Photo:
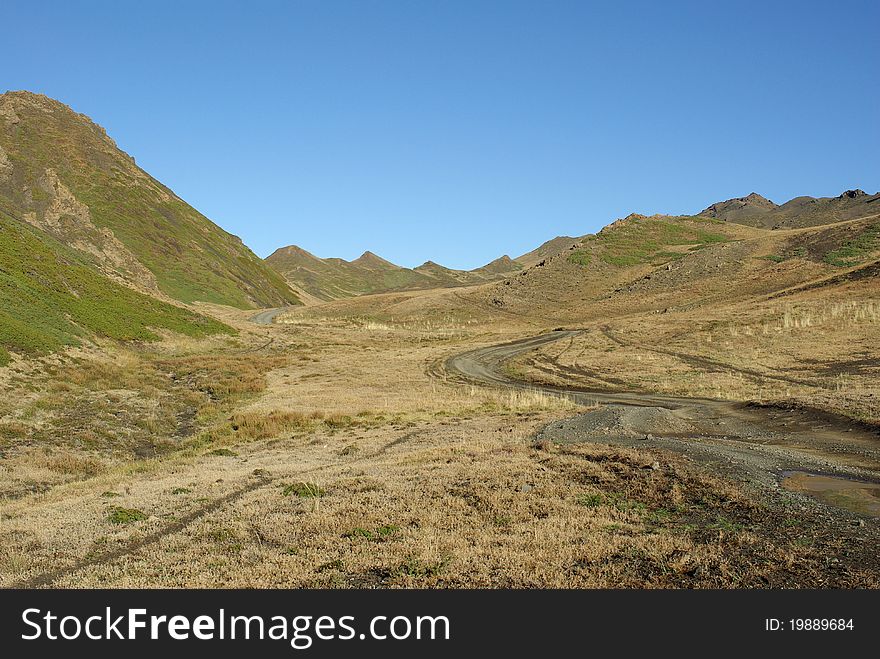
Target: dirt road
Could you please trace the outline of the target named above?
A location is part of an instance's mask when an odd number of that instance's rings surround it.
[[[251,317],[250,321],[256,324],[265,325],[269,325],[273,323],[275,318],[280,314],[293,307],[285,307],[275,308],[262,311]]]
[[[589,390],[523,382],[505,372],[504,362],[522,353],[575,335],[577,331],[566,330],[474,350],[449,358],[445,365],[447,373],[464,381],[494,386],[532,389],[567,397],[586,405],[602,405],[598,410],[548,425],[540,437],[559,442],[593,441],[639,447],[656,447],[682,453],[733,478],[771,492],[798,483],[793,503],[799,507],[814,505],[816,500],[799,496],[796,492],[813,494],[839,511],[843,509],[862,515],[875,514],[880,488],[880,437],[877,432],[851,420],[810,409],[788,409],[721,400],[674,397],[647,393]],[[828,487],[827,477],[840,479],[841,491],[850,492],[854,480],[862,482],[857,494],[844,496]],[[822,491],[804,488],[804,474],[823,474]]]

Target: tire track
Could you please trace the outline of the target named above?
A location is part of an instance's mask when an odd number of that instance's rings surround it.
[[[797,385],[815,387],[819,386],[816,382],[783,376],[764,373],[760,371],[734,366],[709,358],[652,346],[646,346],[625,341],[615,334],[609,326],[605,325],[599,328],[603,335],[614,343],[623,347],[634,347],[656,353],[674,357],[692,366],[713,372],[734,372],[758,379],[769,379]]]
[[[384,455],[387,451],[408,441],[419,434],[421,430],[414,430],[407,433],[372,452],[344,463],[330,463],[307,469],[272,475],[258,468],[251,476],[254,481],[189,512],[174,521],[147,535],[124,544],[119,547],[50,571],[41,573],[29,578],[14,582],[8,588],[17,589],[29,589],[50,587],[53,583],[64,577],[92,567],[107,565],[157,543],[169,536],[181,532],[208,515],[236,502],[248,494],[257,490],[290,478],[314,473],[344,464],[346,466]]]

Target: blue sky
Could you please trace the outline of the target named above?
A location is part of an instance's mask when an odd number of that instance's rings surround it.
[[[283,244],[298,244],[320,256],[355,257],[367,249],[408,267],[430,259],[455,267],[476,267],[504,253],[515,256],[556,235],[589,233],[630,212],[696,212],[712,202],[757,191],[779,203],[797,195],[831,196],[851,187],[880,190],[880,2],[682,2],[448,1],[122,2],[118,1],[32,2],[5,0],[1,89],[26,89],[47,94],[94,118],[149,172],[264,257]]]

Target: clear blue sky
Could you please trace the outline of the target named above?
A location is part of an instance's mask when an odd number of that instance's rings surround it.
[[[355,257],[367,248],[408,267],[430,259],[455,267],[476,267],[505,252],[515,256],[556,235],[588,233],[629,212],[695,212],[715,201],[758,191],[779,203],[798,195],[831,196],[851,187],[880,190],[880,4],[876,2],[714,2],[412,1],[158,2],[5,0],[0,89],[28,89],[56,97],[95,119],[148,171],[264,257],[279,246],[296,243],[321,256]]]

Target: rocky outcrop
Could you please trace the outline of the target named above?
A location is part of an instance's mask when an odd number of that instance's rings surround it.
[[[777,204],[759,194],[753,192],[744,197],[730,199],[712,204],[698,214],[718,219],[732,219],[748,214],[760,214],[765,213],[777,208]]]
[[[856,189],[852,190],[848,190],[839,195],[838,199],[846,199],[844,198],[852,199],[869,196],[866,192],[860,189]]]
[[[160,292],[155,277],[116,237],[108,227],[99,228],[92,221],[89,208],[77,199],[71,191],[62,183],[53,169],[47,169],[37,183],[48,199],[48,205],[40,212],[34,211],[25,213],[22,218],[33,226],[44,231],[68,246],[94,257],[98,266],[104,273],[137,289],[156,295]]]
[[[16,112],[13,104],[9,98],[0,98],[0,119],[2,119],[7,126],[13,126],[19,123],[20,119]]]
[[[7,154],[1,146],[0,149],[0,180],[7,180],[11,178],[13,166]]]

